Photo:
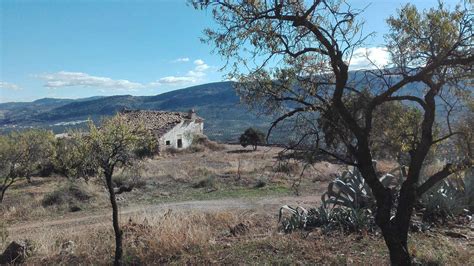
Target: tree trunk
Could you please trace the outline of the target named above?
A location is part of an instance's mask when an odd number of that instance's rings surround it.
[[[412,213],[416,195],[414,186],[412,184],[405,182],[402,186],[398,200],[398,206],[395,218],[391,218],[391,211],[393,206],[391,193],[389,191],[383,199],[378,202],[376,220],[377,225],[381,228],[384,239],[389,250],[391,265],[411,265],[411,257],[408,248],[408,235],[409,225]]]
[[[411,265],[411,258],[408,249],[407,244],[403,243],[402,238],[407,238],[407,231],[405,235],[397,230],[397,226],[391,223],[390,223],[382,228],[382,233],[386,244],[389,250],[390,258],[391,265],[395,265],[399,266],[403,265]]]
[[[113,225],[115,236],[115,242],[116,247],[114,261],[114,265],[116,266],[121,265],[122,256],[123,252],[122,247],[122,232],[119,225],[118,210],[115,194],[112,182],[112,173],[105,173],[105,176],[108,189],[109,193],[110,200],[112,207],[112,213]]]
[[[2,203],[4,198],[4,196],[8,188],[14,183],[15,179],[11,177],[10,182],[7,183],[7,179],[5,179],[5,181],[1,188],[0,199],[0,203]]]
[[[3,201],[4,195],[6,191],[6,186],[4,189],[2,186],[2,190],[0,196],[0,203],[4,202]]]

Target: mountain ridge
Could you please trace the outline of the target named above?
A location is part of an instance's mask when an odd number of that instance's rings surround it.
[[[194,108],[198,114],[205,119],[205,133],[215,140],[228,141],[235,141],[239,134],[248,127],[267,128],[270,121],[270,117],[259,116],[249,111],[247,107],[240,103],[240,99],[234,89],[232,80],[198,85],[151,96],[116,95],[112,96],[97,96],[79,99],[67,99],[45,98],[39,99],[32,102],[10,103],[0,103],[0,126],[3,130],[15,128],[32,127],[52,128],[56,132],[62,132],[71,127],[59,126],[53,126],[59,124],[63,125],[73,121],[82,121],[90,118],[95,121],[99,121],[103,117],[110,116],[124,109],[136,109],[172,111],[187,111]]]

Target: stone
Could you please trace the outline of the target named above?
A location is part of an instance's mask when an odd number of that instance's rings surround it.
[[[31,253],[32,251],[32,247],[31,243],[27,240],[23,240],[25,241],[15,241],[11,242],[0,256],[0,263],[1,265],[6,264],[16,264],[23,263],[26,259]]]

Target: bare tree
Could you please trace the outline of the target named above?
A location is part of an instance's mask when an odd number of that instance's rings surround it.
[[[472,158],[466,156],[460,160],[446,163],[444,168],[420,184],[420,172],[430,150],[435,145],[461,133],[450,127],[437,138],[433,132],[438,106],[444,104],[441,98],[450,99],[466,97],[467,79],[472,79],[473,49],[472,15],[465,6],[460,5],[451,10],[441,4],[436,8],[421,12],[411,5],[406,5],[387,21],[391,31],[386,35],[387,46],[392,62],[389,67],[379,68],[373,63],[375,69],[350,73],[349,68],[353,52],[364,45],[370,35],[364,35],[363,30],[364,23],[360,19],[361,10],[355,10],[344,0],[281,0],[267,1],[261,0],[245,1],[218,0],[214,1],[193,1],[194,7],[211,9],[217,25],[215,29],[206,29],[204,41],[213,44],[217,53],[227,60],[227,65],[230,69],[229,77],[239,81],[236,89],[246,103],[255,108],[280,115],[273,123],[268,133],[285,121],[291,121],[293,132],[300,132],[300,138],[294,143],[305,147],[308,152],[323,153],[358,168],[371,189],[376,200],[377,209],[375,220],[381,230],[390,253],[391,263],[397,265],[408,265],[411,261],[407,246],[408,229],[415,200],[435,184],[453,173],[472,167]],[[412,146],[409,150],[408,172],[395,203],[394,192],[380,182],[373,164],[373,149],[379,136],[374,136],[374,121],[377,110],[392,102],[397,102],[416,107],[421,113],[421,122],[417,127],[418,136],[412,139]]]

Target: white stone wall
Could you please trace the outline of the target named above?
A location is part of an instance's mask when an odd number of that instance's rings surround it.
[[[160,151],[167,148],[171,148],[182,149],[188,148],[192,144],[193,138],[196,134],[203,134],[203,122],[199,122],[188,120],[189,121],[184,121],[180,123],[164,135],[159,139],[159,143]],[[182,147],[178,148],[178,140],[181,139],[182,143]],[[169,141],[169,145],[166,145],[167,141]]]

